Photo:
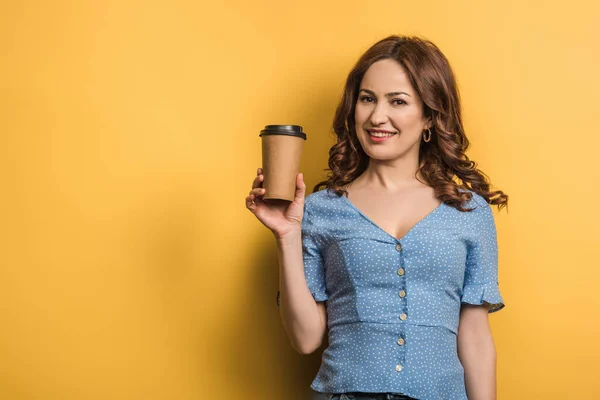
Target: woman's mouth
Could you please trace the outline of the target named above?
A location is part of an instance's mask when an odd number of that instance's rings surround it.
[[[377,143],[385,141],[396,134],[397,133],[389,132],[379,132],[367,130],[369,138],[374,142],[378,142]]]

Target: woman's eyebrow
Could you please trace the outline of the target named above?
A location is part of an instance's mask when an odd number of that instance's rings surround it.
[[[385,95],[386,97],[390,97],[403,94],[408,96],[411,97],[408,93],[404,92],[390,92]],[[375,93],[370,90],[366,89],[360,89],[360,91],[363,91],[373,96],[375,96]]]

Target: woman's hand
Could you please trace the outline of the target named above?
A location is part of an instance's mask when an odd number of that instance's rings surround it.
[[[251,190],[246,198],[246,207],[268,228],[272,231],[276,238],[281,238],[293,232],[300,231],[304,212],[304,200],[306,187],[303,178],[303,174],[299,173],[296,179],[296,189],[294,201],[290,202],[285,200],[264,200],[263,197],[266,193],[266,189],[262,187],[264,178],[263,172],[262,168],[257,168],[257,176],[253,181]]]

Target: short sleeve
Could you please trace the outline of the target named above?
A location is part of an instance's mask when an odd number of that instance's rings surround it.
[[[489,314],[500,310],[506,306],[499,290],[498,273],[498,249],[496,228],[491,206],[484,200],[485,204],[476,206],[475,210],[470,212],[474,213],[473,235],[468,245],[463,291],[461,298],[461,303],[480,305],[486,303]]]
[[[302,224],[302,251],[303,257],[305,278],[309,289],[313,297],[317,301],[325,301],[329,298],[326,289],[325,272],[325,268],[321,245],[321,239],[315,225],[315,215],[312,209],[309,201],[305,202],[304,214]]]
[[[305,202],[303,219],[301,228],[302,242],[302,252],[304,267],[304,272],[307,285],[315,301],[325,301],[329,298],[326,290],[324,258],[323,260],[321,241],[314,223],[315,215],[310,205],[308,197]],[[277,297],[277,305],[279,306],[280,293],[278,290]]]

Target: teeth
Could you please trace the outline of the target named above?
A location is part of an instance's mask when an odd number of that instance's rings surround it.
[[[370,135],[377,137],[389,137],[394,135],[394,133],[386,133],[374,132],[370,132],[369,131]]]

